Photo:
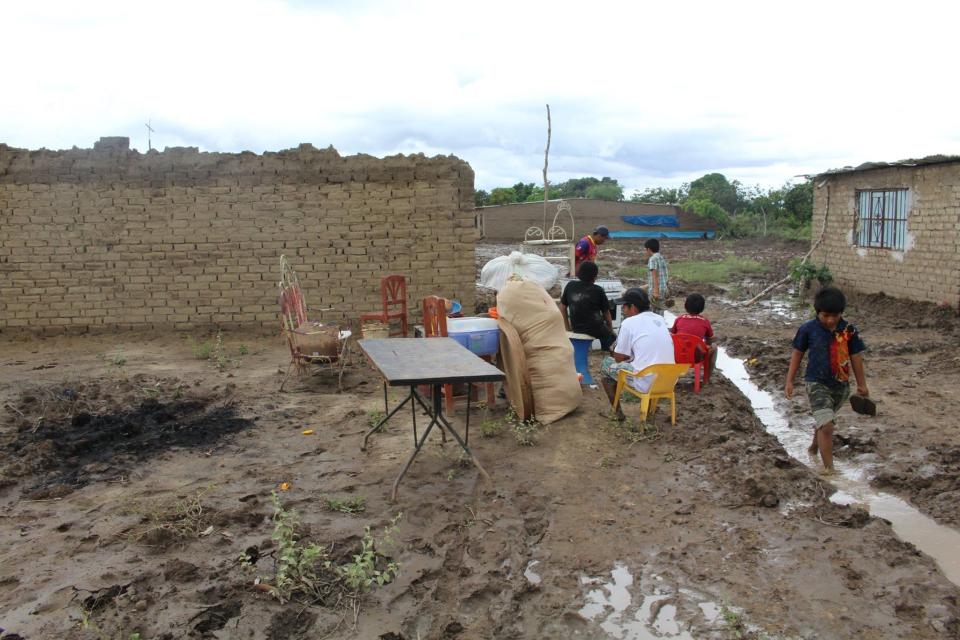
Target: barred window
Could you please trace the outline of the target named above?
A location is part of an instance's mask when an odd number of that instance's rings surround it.
[[[857,192],[857,213],[855,233],[857,246],[903,250],[905,245],[907,213],[909,208],[908,197],[908,189],[894,189],[892,190],[865,190]]]

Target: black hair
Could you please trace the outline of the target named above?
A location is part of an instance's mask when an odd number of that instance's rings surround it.
[[[689,295],[688,295],[685,301],[684,307],[687,313],[692,314],[698,314],[702,313],[705,307],[705,298],[700,294],[694,293]]]
[[[621,297],[623,304],[629,304],[637,308],[640,313],[646,312],[650,310],[649,296],[643,289],[637,288],[631,288],[625,291]]]
[[[814,298],[814,308],[816,312],[841,313],[844,311],[846,302],[845,297],[841,290],[835,287],[826,287],[817,292]]]
[[[658,253],[660,249],[660,245],[659,240],[654,238],[650,238],[644,243],[644,247],[649,249],[655,253]]]
[[[596,280],[599,271],[596,263],[589,261],[583,261],[577,271],[577,275],[580,280],[591,285]]]

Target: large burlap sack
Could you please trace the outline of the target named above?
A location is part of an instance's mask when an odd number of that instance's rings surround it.
[[[562,316],[556,304],[543,287],[531,281],[509,280],[498,293],[497,304],[498,314],[515,328],[521,339],[527,363],[533,399],[535,417],[543,424],[552,423],[575,410],[581,402],[582,394],[573,359],[573,348],[567,336]]]
[[[499,292],[511,277],[516,276],[539,284],[545,289],[550,289],[557,283],[559,275],[558,267],[537,254],[524,254],[514,250],[510,255],[493,258],[482,267],[479,284],[485,287],[492,288]]]

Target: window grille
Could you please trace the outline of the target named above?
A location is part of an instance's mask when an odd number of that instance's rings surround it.
[[[857,192],[857,213],[855,235],[857,246],[901,250],[905,249],[906,225],[909,206],[907,189],[894,189],[892,190],[863,190]]]

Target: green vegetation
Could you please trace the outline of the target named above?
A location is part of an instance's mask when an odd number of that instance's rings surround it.
[[[325,501],[327,508],[333,511],[349,514],[359,513],[365,511],[365,498],[361,496],[355,498],[351,498],[343,500],[328,498]]]
[[[246,344],[241,344],[238,349],[238,351],[239,355],[244,356],[249,354],[250,352],[249,348]]]
[[[833,282],[833,277],[828,267],[824,264],[818,266],[809,261],[804,262],[801,258],[790,261],[789,270],[790,277],[804,288],[808,288],[812,284],[813,280],[817,280],[822,286],[827,286]]]
[[[598,179],[594,177],[584,177],[567,180],[561,183],[549,185],[549,199],[568,198],[594,198],[613,201],[624,201],[623,188],[616,179],[605,177]],[[542,184],[528,183],[518,183],[510,187],[500,187],[492,189],[489,193],[484,190],[475,190],[475,206],[501,205],[505,204],[544,201],[544,190]]]
[[[504,428],[504,423],[498,420],[487,419],[481,423],[481,437],[486,438],[491,438],[500,434]]]
[[[621,421],[617,420],[613,415],[607,422],[606,428],[611,432],[619,439],[632,445],[645,441],[651,441],[660,438],[662,434],[659,428],[652,423],[644,422],[636,422],[631,418]]]
[[[679,187],[652,187],[632,193],[629,202],[675,205],[716,222],[720,235],[731,237],[770,236],[793,240],[810,240],[814,185],[808,180],[796,183],[787,182],[781,187],[765,189],[758,186],[748,187],[719,173],[711,173]],[[549,198],[597,198],[613,201],[624,201],[623,187],[613,178],[584,177],[549,186]],[[530,183],[518,183],[510,187],[498,187],[488,192],[479,189],[475,193],[475,204],[479,206],[542,201],[544,196],[543,187]]]
[[[669,272],[671,278],[693,283],[728,283],[740,276],[765,273],[767,268],[757,261],[747,258],[740,257],[731,252],[726,254],[722,260],[716,261],[681,261],[669,263]],[[633,265],[623,269],[619,275],[626,278],[645,279],[648,271],[644,265]]]
[[[367,412],[367,422],[370,428],[374,428],[383,420],[386,415],[384,411],[378,410],[371,410]],[[382,431],[383,427],[382,423],[377,431],[378,432]]]
[[[338,604],[349,598],[356,603],[362,593],[373,587],[390,583],[399,572],[399,565],[389,560],[379,549],[393,545],[392,537],[403,514],[397,514],[377,541],[368,525],[365,529],[359,552],[353,555],[352,561],[338,565],[327,547],[299,539],[297,532],[300,523],[297,511],[285,509],[276,493],[272,493],[274,530],[272,538],[276,545],[275,572],[268,589],[279,601],[286,602],[296,599],[327,604]]]

